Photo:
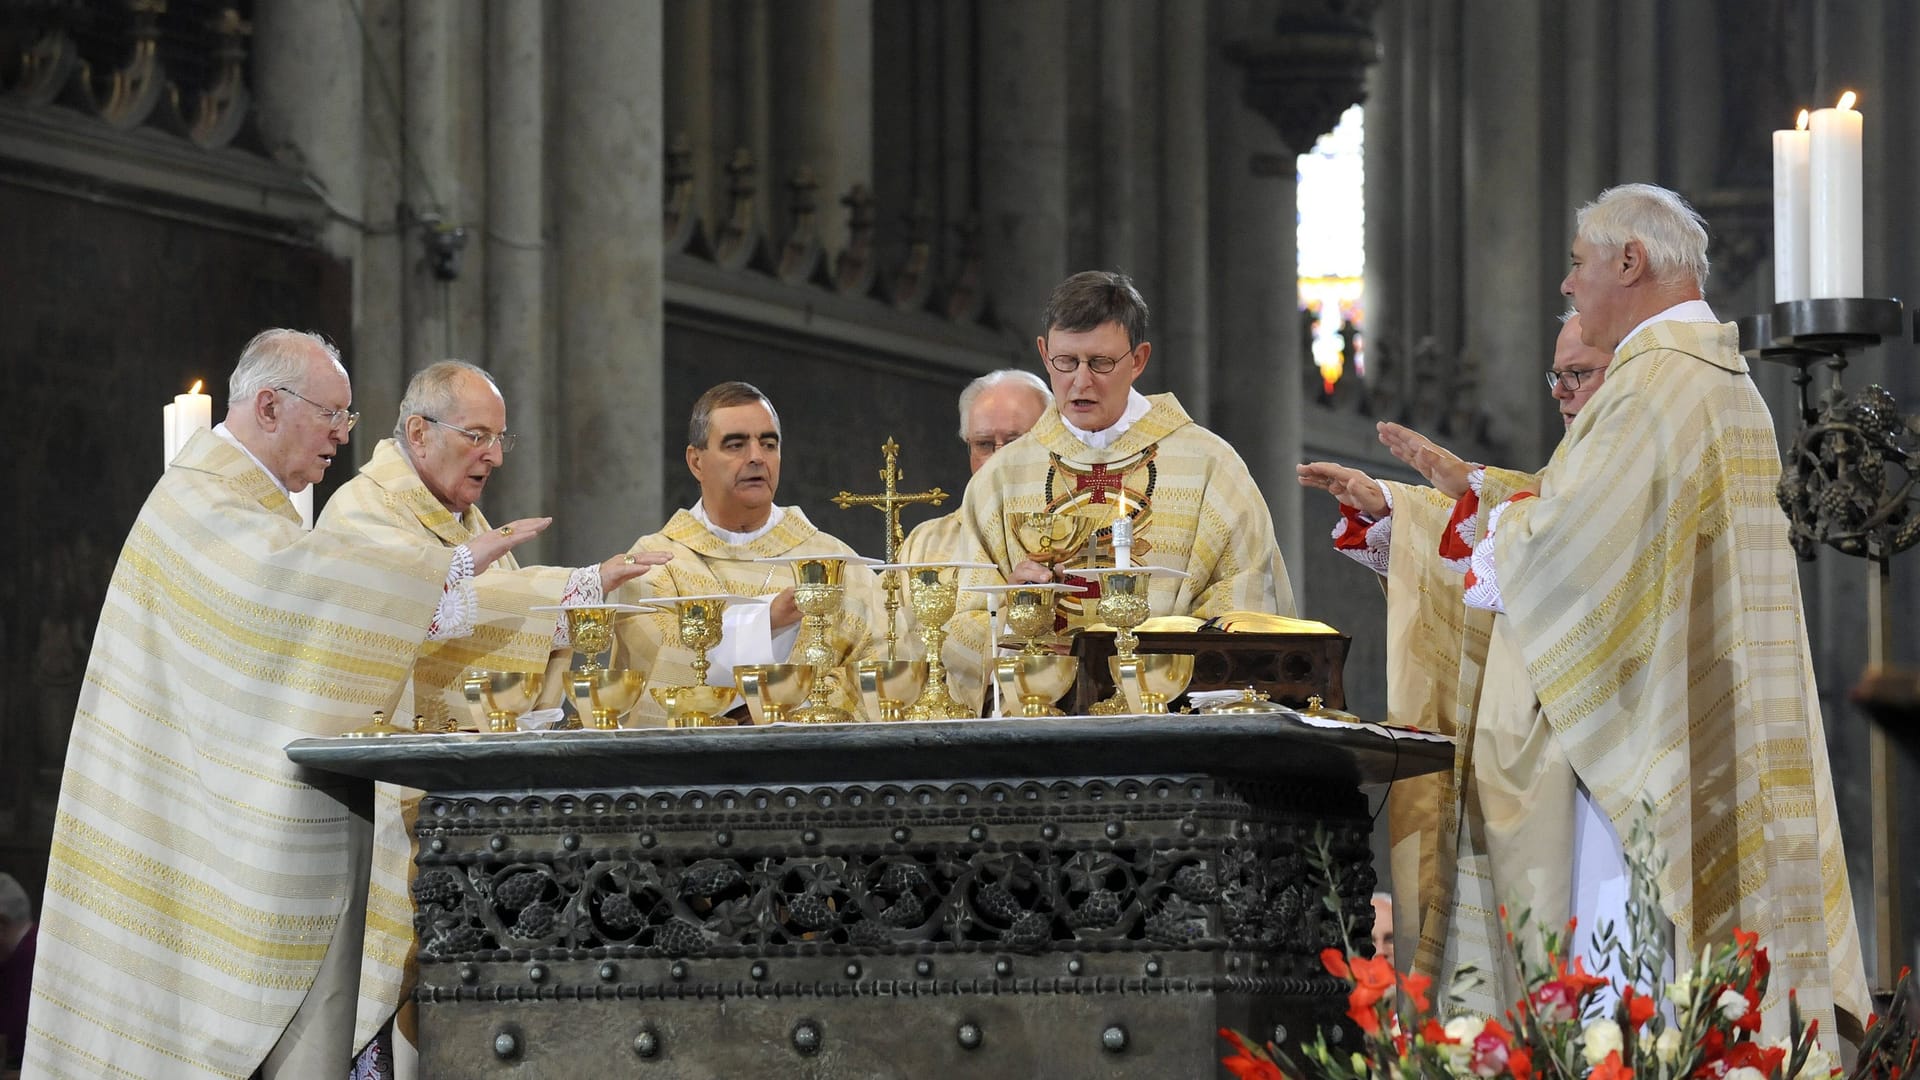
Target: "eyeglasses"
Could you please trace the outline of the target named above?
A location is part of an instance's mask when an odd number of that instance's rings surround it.
[[[1095,374],[1105,374],[1111,372],[1123,360],[1131,356],[1138,349],[1137,344],[1119,357],[1094,356],[1084,358],[1062,355],[1047,358],[1047,363],[1053,370],[1063,374],[1073,374],[1083,362]]]
[[[274,388],[278,391],[287,393],[316,408],[327,418],[330,428],[340,428],[344,431],[350,432],[357,423],[360,414],[344,408],[333,409],[305,397],[292,389],[283,386]]]
[[[503,454],[512,451],[519,438],[518,434],[501,431],[497,433],[472,430],[449,424],[424,414],[418,414],[429,422],[465,436],[476,449],[490,449],[497,445]]]
[[[1549,390],[1567,389],[1571,391],[1577,391],[1581,388],[1583,380],[1590,376],[1599,376],[1607,369],[1600,367],[1587,369],[1549,370],[1545,373]]]
[[[967,438],[964,442],[972,452],[985,456],[990,456],[1021,436],[1017,434],[984,435]]]

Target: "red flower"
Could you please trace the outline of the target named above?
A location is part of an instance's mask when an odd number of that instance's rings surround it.
[[[1572,987],[1577,998],[1583,999],[1598,989],[1609,986],[1608,979],[1590,974],[1585,970],[1583,957],[1575,957],[1572,971],[1567,971],[1564,965],[1556,959],[1556,965],[1560,970],[1560,978]]]
[[[1497,1076],[1511,1065],[1511,1056],[1509,1042],[1494,1032],[1494,1025],[1490,1024],[1473,1042],[1469,1067],[1477,1076],[1488,1077]]]
[[[1343,979],[1351,979],[1352,975],[1346,963],[1344,953],[1338,948],[1329,947],[1322,950],[1321,957],[1323,965],[1330,974]]]
[[[1629,1030],[1638,1030],[1652,1017],[1657,1010],[1655,1003],[1650,997],[1638,993],[1635,987],[1629,985],[1623,989],[1621,1002]]]
[[[1594,1068],[1588,1080],[1632,1080],[1633,1071],[1623,1064],[1619,1051],[1610,1051],[1604,1060]]]
[[[1786,1051],[1781,1048],[1763,1048],[1756,1043],[1742,1041],[1730,1046],[1721,1060],[1726,1070],[1743,1067],[1753,1068],[1768,1076],[1774,1075],[1774,1071],[1785,1058]]]
[[[1456,1045],[1458,1041],[1447,1034],[1444,1028],[1437,1019],[1429,1017],[1421,1031],[1421,1038],[1427,1043],[1434,1046],[1447,1045]]]
[[[1563,980],[1555,980],[1544,984],[1533,992],[1532,999],[1535,1010],[1543,1021],[1563,1022],[1573,1020],[1578,1015],[1577,996],[1573,987]]]
[[[1224,1067],[1239,1080],[1287,1080],[1279,1066],[1271,1061],[1259,1059],[1243,1054],[1220,1059]]]
[[[1403,977],[1401,983],[1417,1011],[1424,1012],[1431,1008],[1426,993],[1431,985],[1431,977],[1415,972]]]
[[[1752,955],[1757,948],[1758,938],[1757,932],[1751,933],[1735,928],[1733,932],[1737,947],[1738,955],[1745,957]]]
[[[1514,1080],[1532,1080],[1531,1051],[1523,1047],[1510,1049],[1507,1066]]]

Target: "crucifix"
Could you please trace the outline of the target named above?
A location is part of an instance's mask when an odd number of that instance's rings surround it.
[[[900,524],[900,510],[905,506],[917,504],[941,505],[948,496],[938,485],[921,493],[901,493],[897,486],[904,476],[897,464],[899,447],[890,435],[882,447],[885,463],[879,474],[883,483],[883,491],[878,494],[855,494],[844,490],[831,500],[842,509],[866,505],[883,513],[885,525],[885,558],[888,563],[894,562],[905,537]],[[898,573],[889,572],[883,580],[887,618],[887,658],[894,658],[897,635],[896,616],[900,603]]]

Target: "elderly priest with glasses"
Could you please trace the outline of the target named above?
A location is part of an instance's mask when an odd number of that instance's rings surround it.
[[[504,397],[487,371],[460,360],[443,360],[430,365],[411,378],[400,404],[392,438],[379,441],[366,465],[328,500],[317,524],[381,546],[452,549],[494,529],[476,503],[517,438],[508,432]],[[519,567],[510,555],[462,584],[449,613],[452,635],[426,643],[417,659],[401,713],[422,716],[428,730],[448,730],[456,724],[448,701],[458,699],[467,670],[548,671],[541,704],[556,705],[570,655],[564,621],[528,609],[537,605],[602,602],[606,594],[667,560],[665,555],[618,553],[595,567]],[[403,810],[419,793],[380,783],[375,795],[375,840],[366,952],[362,965],[356,1045],[365,1046],[400,1003],[413,915],[408,888],[413,856]]]
[[[333,347],[315,334],[269,329],[248,343],[231,378],[227,420],[189,440],[153,488],[120,555],[104,602],[73,727],[56,813],[23,1068],[31,1076],[340,1077],[357,1047],[352,1038],[370,840],[365,806],[291,765],[282,748],[297,738],[342,734],[397,703],[423,642],[444,634],[464,582],[551,522],[528,518],[449,547],[369,545],[338,533],[306,531],[288,496],[322,478],[354,425],[349,379]]]
[[[1010,514],[1049,511],[1092,516],[1100,525],[1094,541],[1107,549],[1114,515],[1124,513],[1132,522],[1133,561],[1185,571],[1185,577],[1155,576],[1149,588],[1150,614],[1206,618],[1239,610],[1294,615],[1294,597],[1265,500],[1241,458],[1225,440],[1194,422],[1170,392],[1148,398],[1132,388],[1151,356],[1147,306],[1128,276],[1091,270],[1071,276],[1055,289],[1045,308],[1037,351],[1051,381],[1054,401],[1028,433],[995,454],[969,482],[959,514],[968,537],[1009,582],[1054,581],[1054,570],[1029,558],[1011,529]],[[1078,614],[1079,598],[1070,596],[1061,603],[1069,614]]]

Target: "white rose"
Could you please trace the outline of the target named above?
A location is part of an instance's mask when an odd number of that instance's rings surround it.
[[[1616,1022],[1610,1019],[1600,1018],[1589,1023],[1583,1034],[1585,1058],[1588,1064],[1597,1066],[1604,1061],[1609,1053],[1622,1051],[1624,1047],[1622,1031]]]
[[[1485,1029],[1485,1019],[1480,1017],[1462,1016],[1449,1020],[1444,1027],[1445,1034],[1458,1043],[1446,1045],[1444,1049],[1448,1066],[1456,1075],[1465,1075],[1470,1068],[1474,1041]]]
[[[1756,1068],[1742,1066],[1732,1069],[1726,1075],[1725,1080],[1767,1080],[1766,1075]]]
[[[1665,1029],[1655,1038],[1654,1053],[1659,1062],[1663,1064],[1671,1064],[1677,1059],[1681,1046],[1681,1037],[1677,1029],[1669,1027]]]
[[[1691,975],[1687,972],[1682,972],[1666,985],[1666,997],[1675,1004],[1683,1005],[1688,1001],[1691,993]]]
[[[1748,1002],[1745,996],[1737,990],[1729,988],[1721,992],[1715,1003],[1716,1008],[1730,1021],[1738,1021],[1748,1012]]]

